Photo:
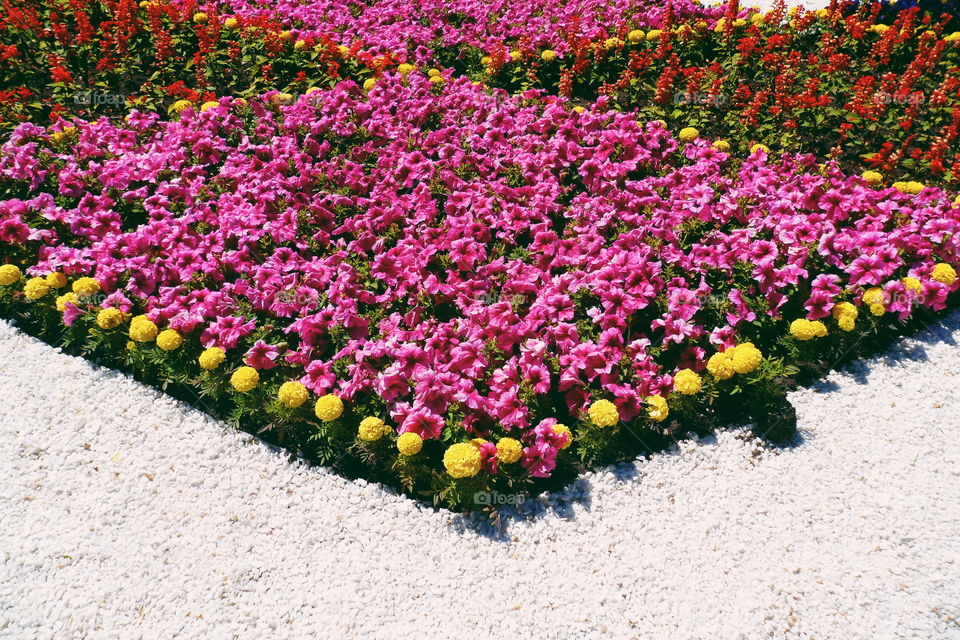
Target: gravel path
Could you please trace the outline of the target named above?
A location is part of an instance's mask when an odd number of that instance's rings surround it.
[[[805,442],[789,450],[767,451],[739,432],[722,432],[715,440],[686,444],[676,453],[592,474],[558,497],[534,503],[535,518],[509,522],[504,535],[445,512],[435,512],[378,488],[288,461],[283,455],[117,373],[68,357],[0,322],[0,638],[508,638],[808,638],[813,639],[960,638],[960,441],[956,436],[960,406],[960,313],[890,353],[791,397],[798,408]]]

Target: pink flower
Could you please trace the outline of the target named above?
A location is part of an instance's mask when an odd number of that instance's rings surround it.
[[[262,370],[268,370],[277,366],[276,360],[280,355],[280,351],[277,346],[268,344],[259,339],[244,355],[244,362],[255,369]]]

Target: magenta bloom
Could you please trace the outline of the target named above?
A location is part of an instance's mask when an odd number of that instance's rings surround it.
[[[524,448],[521,463],[531,476],[535,477],[544,478],[549,477],[556,466],[556,459],[558,450],[546,442],[542,442]]]
[[[261,340],[259,340],[245,353],[244,362],[255,369],[268,370],[277,366],[276,360],[280,355],[280,351],[277,346],[268,344]]]
[[[216,321],[207,327],[201,335],[201,342],[206,348],[216,346],[225,350],[234,348],[241,339],[253,331],[255,325],[253,321],[244,322],[243,318],[235,316],[227,316],[225,317],[218,317]]]
[[[445,424],[443,418],[425,409],[416,409],[408,414],[398,429],[398,433],[414,432],[424,439],[435,439],[440,437],[443,428]]]

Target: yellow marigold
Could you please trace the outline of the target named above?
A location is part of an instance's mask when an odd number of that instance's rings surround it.
[[[960,32],[954,32],[944,37],[943,40],[950,43],[955,42],[960,42]]]
[[[731,149],[731,146],[728,141],[724,140],[717,140],[711,145],[717,150],[725,153],[729,153]]]
[[[831,313],[834,318],[838,320],[845,317],[855,320],[859,316],[859,311],[855,305],[849,302],[840,302],[835,305],[832,310]]]
[[[956,270],[951,265],[944,263],[939,263],[934,268],[931,274],[931,278],[936,281],[945,284],[949,286],[953,285],[956,280],[957,276]]]
[[[220,105],[218,101],[206,101],[201,105],[200,110],[201,112],[205,112],[216,108]]]
[[[188,100],[182,99],[174,102],[168,109],[168,113],[173,114],[181,114],[183,111],[192,106],[192,103]]]
[[[183,343],[183,338],[180,333],[172,329],[166,329],[158,334],[156,340],[157,346],[164,351],[172,351],[178,349]]]
[[[743,374],[749,373],[755,370],[760,366],[763,357],[761,351],[752,344],[748,342],[738,345],[734,348],[731,362],[733,369],[736,373]]]
[[[66,303],[76,303],[77,297],[73,292],[68,292],[57,297],[55,303],[57,311],[63,313],[66,309]]]
[[[496,445],[497,449],[497,455],[498,459],[501,463],[508,464],[516,462],[522,457],[523,452],[523,448],[520,442],[513,438],[506,437],[499,440]]]
[[[725,380],[731,378],[735,372],[733,368],[733,360],[731,356],[724,352],[719,352],[712,355],[707,362],[707,370],[716,380]]]
[[[65,274],[58,272],[50,272],[45,279],[47,284],[52,288],[62,288],[66,286],[68,281]]]
[[[740,28],[738,27],[742,27],[746,26],[746,20],[744,19],[739,19],[739,18],[734,20],[734,26]]]
[[[513,61],[518,61],[522,58],[522,54],[523,53],[518,50],[512,50],[509,55],[510,59]]]
[[[239,25],[239,19],[232,17],[225,20],[224,25],[227,29],[236,29]]]
[[[550,49],[547,49],[541,52],[541,59],[545,62],[552,62],[556,60],[557,56],[556,52]]]
[[[294,51],[302,51],[306,49],[308,45],[307,41],[303,40],[298,40],[294,42]]]
[[[605,48],[609,50],[623,46],[624,42],[620,38],[614,37],[605,39],[604,44]]]
[[[865,291],[862,297],[862,302],[868,306],[878,304],[885,304],[886,301],[883,289],[879,287],[871,287]]]
[[[585,108],[583,106],[577,105],[572,108],[572,111],[576,113],[580,114],[585,112]]]
[[[428,77],[433,77],[441,75],[441,71],[439,69],[435,68],[430,68],[427,73]]]
[[[119,326],[123,321],[123,312],[119,309],[110,307],[99,310],[96,317],[96,322],[99,327],[106,330],[113,329]]]
[[[560,449],[565,449],[569,447],[572,443],[573,439],[573,435],[570,429],[566,426],[558,423],[552,426],[553,432],[559,435],[567,434],[568,438],[565,444]]]
[[[46,295],[51,290],[44,277],[33,277],[26,282],[24,288],[24,292],[27,297],[32,300],[38,299]]]
[[[241,392],[247,392],[257,387],[259,383],[259,374],[255,368],[248,366],[241,366],[232,373],[230,382],[234,389]]]
[[[397,440],[397,447],[400,453],[408,456],[417,454],[421,451],[423,444],[423,440],[419,434],[412,432],[407,432],[400,435]]]
[[[822,337],[827,335],[826,325],[819,321],[812,321],[802,318],[793,321],[790,326],[790,332],[792,336],[802,341],[807,341],[817,337]]]
[[[411,73],[415,70],[415,66],[411,64],[407,63],[403,63],[397,66],[397,70],[401,75],[405,76]]]
[[[720,18],[716,23],[714,29],[715,32],[719,32],[723,31],[726,24],[726,19],[724,18]]]
[[[384,421],[377,417],[370,416],[363,419],[360,423],[358,429],[358,435],[361,440],[368,441],[374,441],[378,440],[384,435],[386,430]]]
[[[881,35],[889,30],[889,25],[883,24],[876,24],[871,26],[869,30],[874,33]]]
[[[304,404],[308,398],[309,394],[305,386],[297,381],[287,381],[282,384],[278,391],[278,400],[285,406],[289,408],[297,408]]]
[[[225,361],[225,354],[224,350],[218,347],[211,347],[204,350],[198,358],[198,362],[202,369],[207,370],[211,370],[215,369]]]
[[[16,265],[10,264],[5,264],[0,267],[0,285],[7,286],[15,283],[19,281],[21,277],[21,270]]]
[[[659,39],[661,35],[661,30],[654,29],[647,32],[646,37],[647,41],[654,41]]]
[[[72,291],[76,294],[81,297],[91,296],[100,291],[100,285],[98,281],[90,277],[81,277],[74,282],[72,286]]]
[[[695,140],[699,137],[699,132],[696,128],[692,127],[686,127],[681,129],[679,133],[679,138],[681,142],[687,143],[691,142]]]
[[[294,36],[292,32],[288,30],[284,30],[279,33],[279,35],[280,39],[288,41],[292,40]]]
[[[882,174],[876,171],[871,170],[867,170],[862,172],[861,176],[866,182],[872,186],[876,186],[880,184],[883,179]]]
[[[479,471],[481,466],[481,455],[478,449],[470,443],[458,443],[450,446],[445,453],[443,459],[443,463],[446,470],[449,475],[454,478],[474,477]]]
[[[372,78],[369,78],[363,82],[363,90],[369,92],[376,84],[376,79]]]
[[[924,185],[917,181],[896,181],[892,186],[903,193],[913,195],[920,193],[924,189]]]
[[[445,83],[446,79],[442,76],[437,76],[429,77],[428,81],[435,85],[441,85]]]
[[[488,66],[492,63],[492,59],[488,56],[483,56],[480,61],[482,65],[487,66]]]
[[[666,399],[659,395],[654,395],[646,399],[647,407],[647,412],[649,417],[656,422],[660,422],[664,420],[668,417],[669,411],[668,405]]]
[[[608,427],[616,425],[619,420],[619,413],[616,406],[608,400],[602,399],[591,404],[588,410],[588,414],[590,419],[593,424],[599,427]]]
[[[922,283],[917,279],[913,277],[907,276],[902,279],[902,283],[903,283],[906,290],[910,291],[916,294],[921,294],[923,290]]]
[[[869,306],[869,312],[875,316],[882,316],[886,312],[886,308],[884,304],[873,304]]]
[[[646,35],[643,30],[636,29],[630,31],[627,36],[627,39],[632,43],[638,43],[644,41]]]
[[[750,149],[750,153],[753,154],[759,151],[763,151],[765,153],[769,153],[770,151],[769,147],[763,144],[759,143],[752,145]]]
[[[129,331],[130,338],[137,342],[149,342],[154,340],[158,334],[158,329],[157,325],[144,315],[140,315],[132,318]]]
[[[847,315],[844,315],[836,318],[838,326],[840,329],[847,332],[855,330],[855,318]]]
[[[208,21],[208,17],[206,13],[202,12],[198,12],[193,15],[193,22],[196,24],[206,24]]]
[[[702,387],[702,379],[697,373],[687,368],[677,372],[673,377],[674,390],[685,395],[692,395],[698,393]]]
[[[315,407],[315,414],[321,420],[327,422],[335,420],[342,415],[344,408],[342,400],[337,396],[333,394],[326,394],[317,400]]]

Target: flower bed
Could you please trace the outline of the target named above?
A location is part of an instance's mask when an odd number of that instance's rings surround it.
[[[451,75],[385,73],[367,92],[349,80],[281,106],[269,95],[250,101],[226,98],[204,112],[188,106],[173,122],[139,111],[122,120],[19,126],[0,153],[0,248],[0,306],[40,332],[55,333],[67,347],[174,389],[194,389],[208,408],[326,464],[392,484],[452,507],[471,507],[477,491],[524,491],[585,466],[626,458],[677,433],[738,419],[774,423],[784,409],[784,390],[798,370],[832,363],[864,340],[894,330],[917,313],[944,308],[958,284],[960,209],[941,188],[879,188],[809,155],[769,155],[762,148],[739,160],[688,132],[679,140],[658,122],[640,122],[600,101],[586,110],[546,93],[493,91]]]

